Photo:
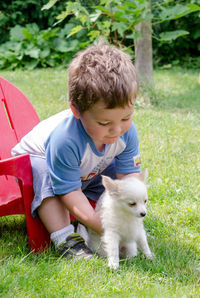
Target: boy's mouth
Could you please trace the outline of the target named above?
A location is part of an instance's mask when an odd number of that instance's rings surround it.
[[[108,138],[118,138],[120,136],[108,136]]]
[[[107,137],[108,139],[113,140],[118,139],[120,137],[118,136],[109,137],[111,136]]]

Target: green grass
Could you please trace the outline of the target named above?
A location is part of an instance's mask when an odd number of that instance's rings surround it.
[[[147,104],[142,98],[138,99],[134,117],[134,121],[137,127],[140,140],[140,148],[142,159],[142,168],[149,168],[149,195],[148,214],[145,220],[145,226],[149,236],[149,244],[155,256],[153,263],[147,260],[140,254],[135,259],[121,261],[119,270],[112,272],[107,266],[106,260],[96,258],[91,261],[82,261],[74,263],[57,258],[52,248],[38,255],[28,252],[27,241],[24,216],[13,216],[0,218],[0,297],[163,297],[200,297],[200,179],[200,89],[197,72],[180,69],[155,70],[155,90],[151,91],[150,98],[156,105]],[[53,70],[38,70],[31,72],[22,71],[10,72],[0,72],[0,75],[8,79],[22,90],[32,102],[41,119],[65,108],[67,104],[65,100],[67,91],[66,72]]]

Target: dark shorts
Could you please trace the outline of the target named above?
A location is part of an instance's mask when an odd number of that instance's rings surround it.
[[[48,169],[46,164],[46,160],[42,158],[36,157],[31,157],[32,170],[33,174],[33,178],[34,198],[32,204],[31,210],[33,217],[37,217],[37,209],[41,204],[43,200],[49,197],[55,196],[53,191],[50,177]],[[104,188],[102,184],[102,179],[100,174],[94,178],[88,181],[82,183],[82,190],[86,197],[93,201],[97,201],[103,192]],[[115,166],[113,161],[101,174],[115,179],[116,177]]]

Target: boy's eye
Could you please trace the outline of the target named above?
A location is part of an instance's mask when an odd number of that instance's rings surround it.
[[[98,122],[99,125],[104,126],[108,125],[109,123],[108,122],[104,123],[102,122]]]
[[[130,120],[130,117],[123,119],[122,120],[122,121],[126,121]]]

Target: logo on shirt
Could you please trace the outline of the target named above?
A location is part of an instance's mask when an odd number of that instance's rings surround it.
[[[91,179],[95,177],[97,174],[98,173],[92,172],[85,177],[81,177],[82,182],[83,181],[86,181]]]
[[[96,176],[100,174],[110,163],[110,157],[108,158],[105,159],[107,160],[102,159],[92,170],[88,175],[84,177],[82,175],[81,180],[84,181],[90,180],[92,179]],[[111,156],[111,160],[113,159]]]
[[[97,172],[93,172],[89,173],[86,177],[81,177],[81,180],[84,181],[90,180],[94,178],[95,176],[99,175],[102,171],[100,168]]]
[[[140,155],[135,156],[133,158],[134,162],[134,166],[137,167],[141,164],[141,160]]]

